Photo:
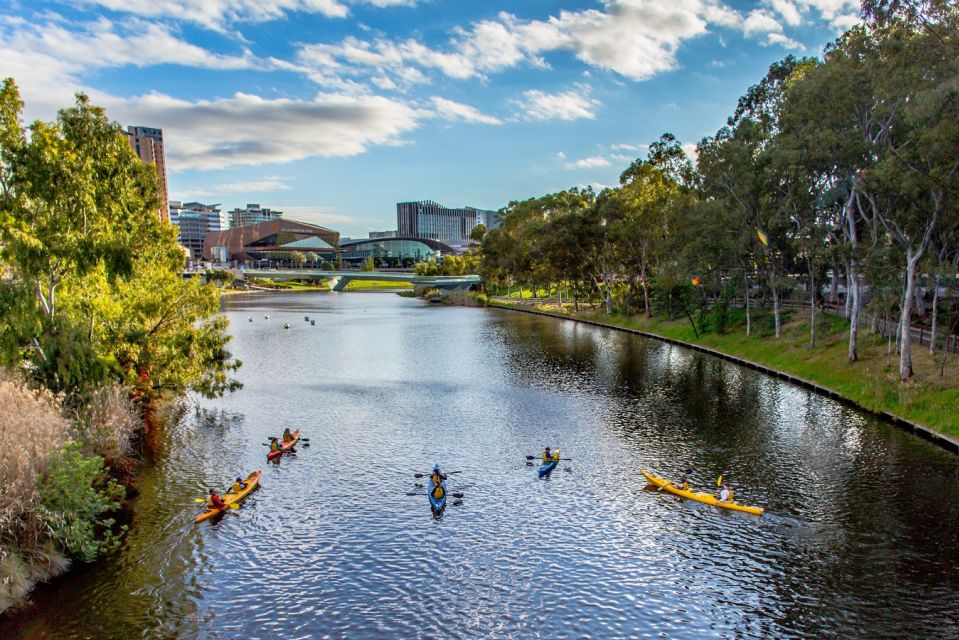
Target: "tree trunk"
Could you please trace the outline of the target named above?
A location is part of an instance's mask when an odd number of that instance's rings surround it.
[[[810,265],[809,270],[810,274],[811,292],[810,300],[811,306],[810,329],[810,347],[814,348],[816,344],[815,326],[816,316],[816,294],[815,277],[812,265]]]
[[[777,339],[781,338],[781,294],[778,287],[778,278],[774,277],[770,279],[772,291],[774,314],[775,336]]]
[[[930,354],[935,354],[935,347],[937,327],[937,308],[939,288],[941,278],[939,273],[937,272],[934,278],[933,283],[934,288],[932,304],[931,330],[930,345]]]
[[[573,294],[574,308],[574,312],[579,313],[578,295],[578,291],[577,284],[574,280],[573,285]]]
[[[746,324],[746,336],[751,336],[751,319],[750,300],[749,281],[748,276],[744,272],[745,288],[745,302]]]
[[[848,363],[855,363],[858,359],[858,333],[860,308],[858,276],[850,261],[847,271],[847,306],[850,325],[850,331],[847,357]]]
[[[913,376],[913,371],[911,357],[911,317],[912,305],[916,290],[918,265],[922,250],[914,254],[912,248],[908,246],[907,251],[906,278],[901,315],[901,335],[899,375],[901,382]]]
[[[649,297],[649,290],[648,281],[646,275],[646,268],[644,264],[641,274],[644,302],[644,308],[645,318],[652,318]]]
[[[837,261],[833,263],[831,281],[830,285],[829,300],[830,304],[835,304],[838,297],[839,273],[839,263]]]

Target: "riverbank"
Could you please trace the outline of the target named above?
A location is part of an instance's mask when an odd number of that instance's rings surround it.
[[[816,325],[820,333],[815,347],[809,347],[809,314],[797,313],[786,323],[780,341],[765,335],[758,318],[753,318],[758,328],[753,336],[745,336],[744,326],[731,325],[725,333],[703,333],[697,336],[688,321],[613,315],[583,308],[578,313],[566,305],[538,302],[522,302],[493,299],[489,305],[494,307],[531,312],[639,333],[696,348],[787,379],[882,417],[955,453],[959,453],[959,414],[954,410],[959,404],[959,357],[948,360],[940,376],[940,363],[922,347],[913,350],[915,378],[905,385],[898,381],[896,355],[887,353],[888,344],[878,336],[865,335],[860,338],[858,363],[850,364],[846,361],[848,324],[840,318],[824,317]]]

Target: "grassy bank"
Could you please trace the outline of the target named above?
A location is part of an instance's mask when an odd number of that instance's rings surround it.
[[[858,362],[851,364],[847,363],[848,324],[843,318],[822,315],[817,322],[817,345],[809,346],[809,311],[796,312],[787,317],[780,340],[773,337],[770,313],[759,309],[753,313],[753,336],[745,336],[745,319],[743,310],[733,310],[724,334],[709,328],[697,336],[688,320],[647,319],[640,316],[608,315],[583,304],[578,314],[568,305],[497,300],[493,306],[517,306],[646,332],[660,336],[707,347],[797,376],[831,389],[872,411],[886,411],[955,438],[959,437],[959,356],[953,355],[948,358],[940,376],[940,364],[927,348],[913,345],[914,378],[905,384],[898,381],[897,355],[888,353],[888,342],[879,336],[861,332]]]
[[[412,283],[404,282],[391,282],[375,281],[351,280],[345,288],[345,291],[365,291],[392,290],[390,291],[413,289]]]

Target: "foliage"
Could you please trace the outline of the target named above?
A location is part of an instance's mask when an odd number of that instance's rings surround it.
[[[70,442],[50,460],[50,464],[38,487],[42,502],[41,519],[49,529],[54,542],[71,556],[84,561],[92,561],[100,552],[113,548],[118,542],[118,538],[111,529],[114,523],[113,519],[100,517],[105,513],[117,509],[124,494],[123,488],[106,475],[102,459],[98,456],[85,456],[77,443]]]
[[[828,277],[845,284],[849,322],[847,361],[857,361],[861,309],[866,308],[899,326],[899,378],[912,378],[909,332],[917,316],[924,320],[923,286],[959,277],[959,94],[955,62],[959,57],[959,8],[941,0],[872,0],[863,5],[867,24],[855,26],[827,47],[821,59],[787,57],[771,65],[765,76],[742,95],[724,127],[698,143],[695,168],[675,137],[667,133],[651,144],[646,158],[634,160],[621,174],[619,186],[597,193],[576,188],[511,203],[499,213],[500,226],[485,233],[479,270],[491,287],[522,298],[554,295],[557,303],[601,300],[606,314],[635,312],[686,319],[694,333],[727,331],[733,306],[744,306],[746,335],[751,335],[753,324],[781,340],[791,296],[804,296],[807,308],[809,346],[816,346],[822,291]]]
[[[125,383],[137,399],[148,401],[165,391],[193,390],[215,396],[238,386],[229,376],[240,365],[227,354],[226,321],[218,317],[218,287],[182,279],[182,252],[173,226],[159,220],[156,169],[139,162],[117,124],[108,122],[105,112],[80,93],[73,107],[61,110],[55,123],[34,122],[28,137],[18,121],[23,106],[14,82],[8,78],[0,91],[0,260],[8,276],[0,285],[0,312],[6,320],[0,332],[0,363],[16,368],[26,361],[34,381],[75,398],[109,382]]]
[[[361,271],[366,272],[371,272],[375,270],[375,265],[374,260],[372,256],[367,256],[364,260],[361,265]]]

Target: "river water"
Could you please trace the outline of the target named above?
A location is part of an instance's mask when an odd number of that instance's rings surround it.
[[[119,552],[37,590],[34,607],[0,620],[2,638],[736,638],[959,638],[959,465],[956,458],[882,423],[800,388],[695,352],[619,332],[506,311],[428,305],[388,293],[237,295],[224,301],[244,389],[222,400],[201,402],[163,435],[166,452],[146,463],[131,530]],[[761,517],[725,511],[649,490],[639,468],[675,477],[689,467],[698,486],[714,486],[720,472],[733,484],[738,501],[767,508]],[[261,489],[218,522],[193,525],[194,498],[256,468],[264,471]],[[437,463],[453,471],[451,490],[464,493],[463,501],[435,519],[413,476]],[[264,441],[287,426],[301,427],[311,444],[276,465],[266,463]],[[524,459],[549,445],[570,457],[544,481]]]

